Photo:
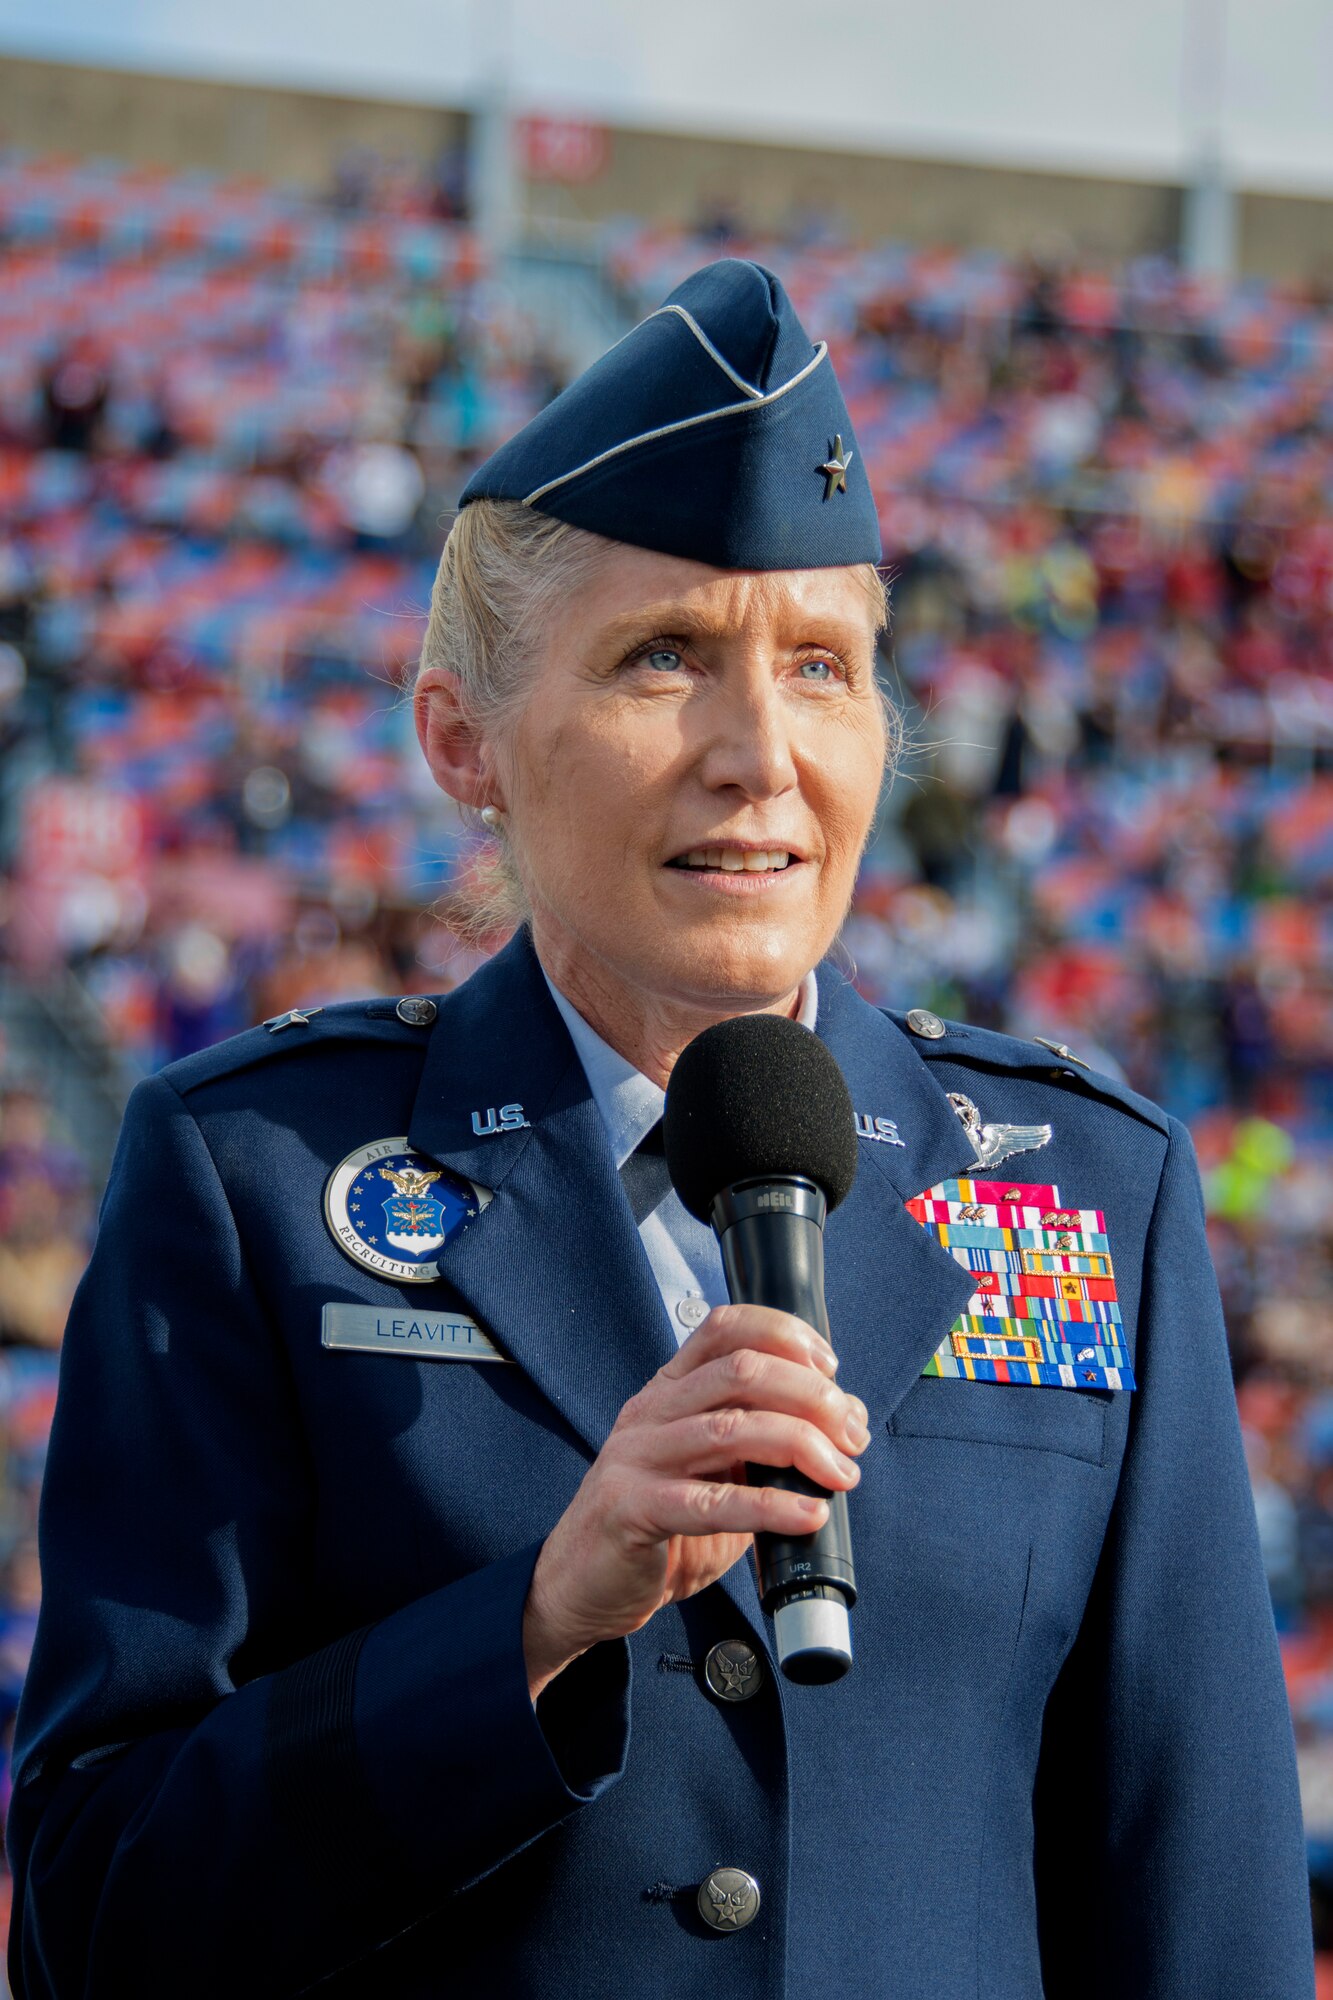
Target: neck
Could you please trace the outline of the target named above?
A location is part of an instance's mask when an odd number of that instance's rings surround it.
[[[535,929],[534,942],[540,962],[555,986],[609,1046],[661,1088],[665,1090],[678,1055],[698,1034],[721,1021],[745,1014],[765,1012],[794,1018],[799,1010],[800,987],[774,1000],[738,998],[733,1001],[716,998],[700,999],[651,992],[620,979],[610,967],[579,952],[562,948]]]

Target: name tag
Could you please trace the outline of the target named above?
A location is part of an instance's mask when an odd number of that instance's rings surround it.
[[[473,1320],[460,1314],[386,1310],[342,1302],[329,1302],[322,1307],[321,1342],[325,1348],[405,1355],[415,1358],[454,1359],[476,1362],[510,1363],[510,1358],[497,1347]]]

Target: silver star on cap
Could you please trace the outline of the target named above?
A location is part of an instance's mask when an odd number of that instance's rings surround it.
[[[848,450],[845,454],[841,435],[837,433],[829,448],[829,459],[817,468],[826,478],[825,500],[829,499],[836,491],[847,492],[846,474],[854,458],[854,452]]]

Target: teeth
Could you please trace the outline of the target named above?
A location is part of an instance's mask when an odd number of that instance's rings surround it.
[[[678,864],[688,868],[717,870],[723,872],[758,872],[781,871],[789,865],[790,855],[788,850],[744,850],[726,847],[711,846],[688,851]]]

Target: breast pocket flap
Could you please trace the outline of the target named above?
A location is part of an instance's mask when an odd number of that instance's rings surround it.
[[[1115,1392],[1107,1390],[1078,1391],[925,1377],[917,1382],[890,1418],[888,1428],[892,1435],[970,1442],[1057,1453],[1100,1466],[1105,1462],[1107,1411]]]

